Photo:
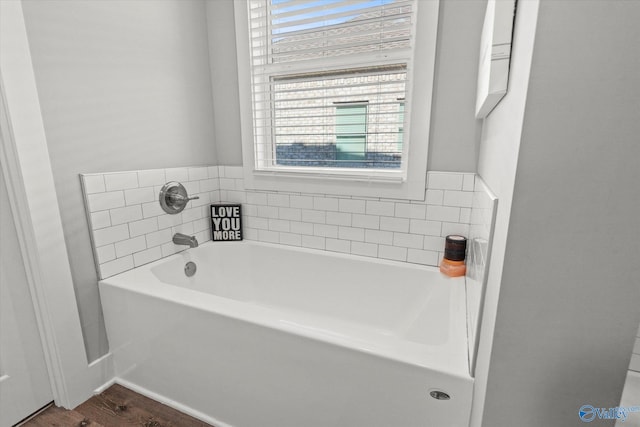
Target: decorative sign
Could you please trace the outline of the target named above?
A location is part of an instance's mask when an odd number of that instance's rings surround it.
[[[211,206],[212,238],[213,241],[238,241],[243,240],[241,218],[241,204],[216,204]]]

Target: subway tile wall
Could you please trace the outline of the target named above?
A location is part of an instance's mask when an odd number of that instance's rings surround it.
[[[86,174],[81,175],[99,276],[105,278],[170,255],[185,248],[172,244],[171,239],[176,232],[196,235],[200,243],[211,239],[208,204],[218,202],[243,203],[243,226],[245,239],[435,266],[439,264],[444,246],[444,236],[451,234],[469,235],[475,185],[475,173],[428,172],[425,201],[411,201],[391,199],[248,190],[244,188],[243,167],[229,166],[160,169],[110,173]],[[180,215],[168,215],[162,211],[158,202],[159,189],[168,181],[180,181],[191,195],[198,195],[200,199],[191,202]]]
[[[481,300],[486,284],[486,279],[493,227],[498,200],[480,177],[476,175],[472,202],[471,215],[469,220],[470,226],[468,237],[467,266],[467,271],[465,283],[467,298],[467,321],[469,361],[473,363],[475,356],[475,349],[477,329],[480,317]],[[470,370],[473,371],[474,367],[470,364]]]
[[[199,242],[210,240],[209,203],[219,200],[219,190],[218,167],[203,167],[159,169],[108,173],[80,174],[97,270],[100,278],[103,279],[173,254],[186,248],[172,244],[172,235],[178,232],[196,236]],[[179,181],[184,185],[190,196],[197,195],[200,199],[190,201],[185,210],[176,215],[168,215],[161,209],[158,198],[161,187],[168,181]]]
[[[282,192],[245,190],[242,167],[219,166],[220,187],[220,201],[242,203],[244,235],[246,239],[366,256],[433,266],[438,265],[444,246],[444,236],[451,234],[468,235],[474,193],[475,173],[428,172],[427,182],[426,201],[419,202],[381,198],[340,196]]]

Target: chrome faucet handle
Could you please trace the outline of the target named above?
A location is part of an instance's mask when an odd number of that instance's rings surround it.
[[[170,198],[175,202],[176,202],[180,203],[185,202],[185,203],[191,200],[194,200],[199,199],[199,196],[187,197],[189,196],[186,197],[179,193],[170,193],[165,196]]]
[[[165,184],[162,188],[159,195],[159,202],[162,208],[166,213],[173,214],[179,213],[184,210],[189,200],[199,199],[199,196],[189,197],[185,188],[181,183],[173,181]]]

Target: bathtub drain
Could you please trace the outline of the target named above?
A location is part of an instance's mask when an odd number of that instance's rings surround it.
[[[193,277],[191,276],[195,275],[197,268],[196,264],[194,262],[188,261],[190,262],[187,262],[184,268],[185,275],[188,277]]]
[[[438,400],[449,400],[450,398],[450,396],[446,393],[442,391],[434,390],[430,392],[430,396]]]

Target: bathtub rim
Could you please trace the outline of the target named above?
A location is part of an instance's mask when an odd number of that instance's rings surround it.
[[[451,337],[445,345],[430,345],[397,338],[381,342],[378,338],[367,340],[339,334],[331,331],[324,331],[307,328],[282,319],[276,309],[259,306],[167,283],[158,279],[151,270],[155,266],[185,257],[189,250],[186,250],[99,281],[99,289],[101,296],[107,286],[156,299],[180,305],[262,327],[266,327],[307,339],[314,340],[364,353],[368,355],[443,373],[466,380],[473,381],[468,369],[466,295],[464,277],[454,278],[443,278],[451,289],[453,295],[449,302],[451,306],[449,325]],[[436,267],[334,252],[245,240],[226,244],[263,246],[273,249],[300,251],[321,256],[336,257],[346,259],[357,259],[361,261],[414,269],[433,275],[441,275]],[[215,246],[218,242],[208,241],[199,247]]]

